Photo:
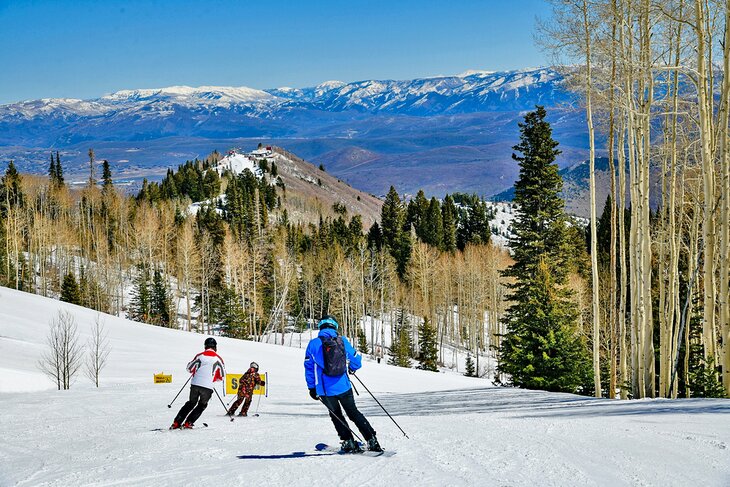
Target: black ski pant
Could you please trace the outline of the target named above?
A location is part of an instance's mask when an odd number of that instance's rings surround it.
[[[195,385],[191,385],[189,399],[182,407],[175,418],[175,422],[182,425],[185,421],[194,424],[206,408],[214,390]]]
[[[342,408],[349,419],[355,424],[365,440],[366,441],[376,436],[376,433],[368,421],[356,406],[352,389],[346,392],[335,396],[321,396],[321,400],[330,410],[330,417],[337,431],[338,435],[342,441],[353,439],[352,433],[348,427],[342,411]]]

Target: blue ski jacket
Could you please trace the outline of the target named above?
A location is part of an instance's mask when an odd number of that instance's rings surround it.
[[[326,328],[319,331],[317,338],[311,340],[306,349],[304,362],[305,376],[308,388],[316,388],[317,395],[322,396],[335,396],[346,392],[351,389],[351,384],[347,372],[339,376],[329,376],[323,374],[324,362],[324,358],[322,350],[322,341],[318,337],[337,337],[337,331],[330,328]],[[348,361],[349,361],[348,368],[354,371],[362,367],[362,356],[356,352],[346,337],[342,337]]]

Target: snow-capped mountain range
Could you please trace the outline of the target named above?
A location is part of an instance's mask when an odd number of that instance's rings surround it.
[[[131,177],[156,177],[161,168],[179,164],[185,159],[204,155],[216,148],[220,150],[261,142],[282,146],[313,162],[323,165],[333,174],[366,191],[383,195],[392,183],[402,192],[416,192],[420,187],[435,195],[456,191],[475,191],[486,196],[509,187],[517,173],[509,155],[518,135],[517,123],[524,112],[539,104],[549,108],[567,158],[566,165],[579,159],[569,147],[584,135],[580,116],[566,108],[574,98],[562,85],[562,75],[551,67],[500,72],[468,71],[459,75],[403,80],[328,81],[310,88],[282,88],[259,90],[245,87],[179,86],[157,89],[123,90],[91,100],[63,99],[43,99],[0,105],[0,171],[10,158],[24,171],[44,172],[49,150],[59,150],[72,171],[83,166],[89,147],[94,147],[99,158],[108,159],[116,173]],[[457,171],[443,171],[448,164]]]
[[[84,117],[105,116],[146,112],[162,117],[172,116],[176,107],[201,110],[213,110],[219,108],[249,112],[258,115],[272,115],[281,110],[300,109],[314,109],[332,112],[354,109],[374,113],[390,113],[420,115],[450,114],[486,111],[505,111],[530,108],[536,103],[553,104],[566,98],[565,91],[557,86],[563,77],[549,67],[536,69],[502,72],[468,71],[460,75],[436,77],[402,81],[386,80],[370,80],[347,83],[339,81],[328,81],[311,88],[281,88],[262,90],[245,87],[202,86],[198,87],[178,86],[156,89],[122,90],[96,99],[82,100],[68,98],[31,100],[0,106],[0,119],[3,123],[52,115]]]

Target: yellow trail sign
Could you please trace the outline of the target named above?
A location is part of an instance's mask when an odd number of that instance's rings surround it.
[[[158,373],[160,374],[154,374],[153,376],[153,380],[155,384],[164,383],[171,383],[172,381],[172,375],[170,374]]]

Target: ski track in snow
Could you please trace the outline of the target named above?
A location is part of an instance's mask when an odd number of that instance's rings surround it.
[[[56,391],[35,367],[42,351],[49,320],[62,307],[75,315],[83,343],[97,313],[86,309],[0,287],[0,354],[3,358],[0,387],[0,486],[154,486],[315,485],[322,484],[354,486],[388,485],[451,486],[677,485],[730,486],[730,403],[726,400],[665,400],[609,401],[567,394],[489,387],[489,382],[449,373],[436,374],[366,361],[358,374],[412,439],[406,439],[361,386],[357,403],[377,431],[382,446],[398,453],[392,458],[327,455],[314,451],[317,443],[337,444],[336,433],[322,405],[309,399],[303,379],[302,350],[260,343],[218,338],[219,350],[230,372],[241,372],[254,358],[269,375],[269,397],[260,399],[259,417],[238,418],[230,422],[215,394],[198,423],[211,426],[190,431],[164,430],[187,397],[187,386],[170,410],[166,406],[187,379],[183,366],[201,347],[204,336],[129,322],[115,317],[103,316],[112,346],[108,367],[102,374],[102,386],[97,390],[81,374],[70,391]],[[172,384],[152,384],[152,373],[163,371],[175,374]],[[256,398],[249,412],[256,413]]]

